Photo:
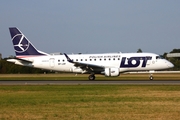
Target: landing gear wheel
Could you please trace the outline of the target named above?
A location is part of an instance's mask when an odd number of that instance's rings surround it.
[[[96,75],[92,74],[91,75],[90,74],[88,78],[90,79],[88,80],[95,80],[95,76]]]
[[[153,80],[153,76],[150,76],[149,79],[152,80]]]

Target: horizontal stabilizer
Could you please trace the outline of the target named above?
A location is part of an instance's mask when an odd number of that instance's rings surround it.
[[[17,58],[13,59],[9,59],[6,61],[10,62],[14,63],[14,64],[26,66],[32,67],[32,63],[34,62],[30,61],[21,59],[15,59]]]

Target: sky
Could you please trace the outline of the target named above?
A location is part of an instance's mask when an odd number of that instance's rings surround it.
[[[176,0],[171,1],[169,0],[31,0],[27,1],[23,0],[2,0],[0,4],[0,52],[4,58],[15,54],[9,32],[8,27],[18,27],[37,49],[47,53],[54,53],[58,52],[67,53],[99,53],[130,52],[136,52],[139,48],[144,52],[148,52],[160,54],[171,52],[174,48],[179,49],[180,47],[180,1]]]

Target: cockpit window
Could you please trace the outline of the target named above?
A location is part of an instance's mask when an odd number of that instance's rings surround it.
[[[152,60],[152,57],[150,56],[146,56],[147,60]]]
[[[156,59],[165,59],[161,56],[156,56]]]

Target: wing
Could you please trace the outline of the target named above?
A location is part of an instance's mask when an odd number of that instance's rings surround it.
[[[89,72],[103,72],[104,70],[104,66],[102,66],[91,64],[79,62],[75,62],[71,59],[69,57],[65,52],[64,54],[67,59],[67,61],[74,64],[74,66],[79,67],[84,70],[88,71]]]

